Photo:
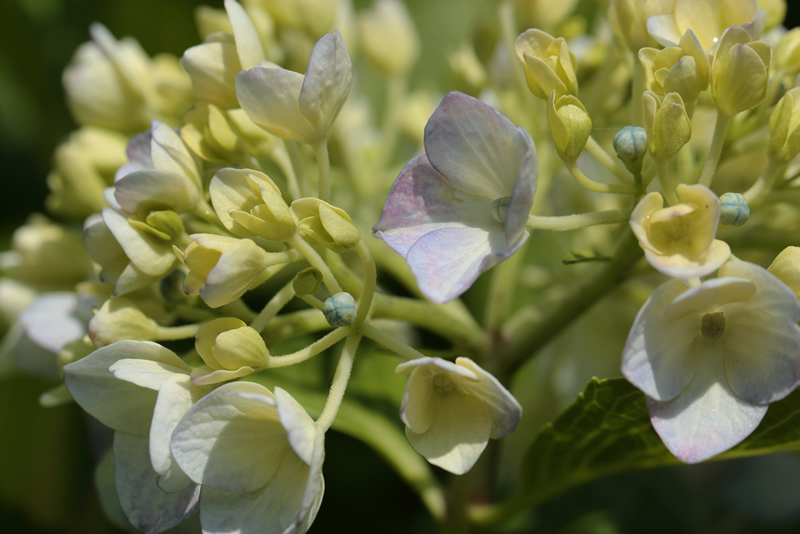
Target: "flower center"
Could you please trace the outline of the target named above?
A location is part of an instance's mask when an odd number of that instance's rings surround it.
[[[435,392],[440,393],[446,393],[454,389],[454,383],[448,374],[438,373],[433,377],[433,385]]]
[[[680,239],[687,235],[688,231],[688,223],[684,216],[679,216],[665,222],[665,231],[669,238],[675,240]]]
[[[723,312],[715,312],[703,315],[701,322],[701,332],[704,337],[708,339],[718,339],[723,335],[725,328],[726,321]]]
[[[500,223],[504,225],[506,219],[508,206],[512,197],[508,196],[495,199],[492,205],[492,215],[495,220]]]

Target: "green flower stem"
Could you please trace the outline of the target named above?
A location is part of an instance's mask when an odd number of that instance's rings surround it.
[[[192,321],[205,321],[217,318],[219,316],[209,309],[196,307],[186,304],[181,303],[174,306],[173,310],[180,318]]]
[[[269,301],[255,319],[251,322],[250,327],[260,333],[263,331],[266,326],[295,295],[293,279],[277,292]]]
[[[323,307],[323,302],[312,295],[304,295],[299,298],[314,308],[321,311]]]
[[[320,311],[312,308],[294,312],[282,314],[275,317],[269,322],[262,332],[262,336],[265,340],[267,346],[271,346],[280,342],[323,330],[330,329],[330,325]]]
[[[558,231],[569,231],[599,225],[612,224],[629,221],[632,209],[617,209],[604,211],[576,214],[564,216],[545,216],[529,215],[526,228],[531,229]]]
[[[631,114],[632,126],[644,127],[644,111],[642,101],[642,95],[645,90],[645,76],[644,69],[635,52],[634,53],[633,61],[634,69],[632,83]]]
[[[564,163],[569,171],[582,186],[591,191],[601,193],[624,194],[639,195],[640,188],[632,184],[609,184],[597,182],[586,176],[579,168],[576,161],[565,161]]]
[[[422,358],[427,356],[412,347],[396,338],[390,334],[368,323],[364,323],[361,327],[364,335],[407,360],[412,360]]]
[[[524,68],[517,64],[516,40],[518,33],[516,27],[515,12],[515,2],[511,0],[503,0],[498,3],[498,13],[500,24],[502,41],[508,55],[508,61],[513,62],[512,73],[516,90],[522,103],[526,103],[530,102],[530,92],[527,85]]]
[[[484,331],[474,322],[466,321],[459,315],[453,313],[445,307],[428,302],[409,298],[393,296],[377,293],[374,300],[373,317],[378,318],[389,318],[405,321],[417,326],[435,333],[449,340],[456,346],[467,350],[473,355],[483,355],[488,345],[488,339]]]
[[[759,124],[768,119],[768,113],[781,87],[781,81],[786,75],[786,71],[783,69],[778,69],[773,72],[769,82],[765,96],[761,103],[758,107],[754,116],[752,119],[755,124]]]
[[[159,327],[156,333],[156,341],[162,341],[180,340],[183,339],[192,338],[197,334],[203,323],[188,324],[179,326],[169,327]]]
[[[402,115],[404,111],[405,98],[406,78],[404,74],[392,75],[387,81],[386,90],[386,107],[382,130],[382,141],[378,161],[378,168],[383,169],[390,165],[394,154]]]
[[[319,175],[319,193],[318,198],[326,202],[330,201],[330,193],[331,189],[330,184],[330,162],[328,150],[327,137],[313,147],[317,160]]]
[[[298,182],[298,178],[285,145],[277,145],[270,151],[269,155],[272,160],[285,176],[290,196],[294,200],[301,198],[301,194]]]
[[[254,320],[258,315],[248,307],[240,298],[217,309],[217,310],[221,316],[232,316],[240,319],[248,323]]]
[[[617,177],[622,183],[633,184],[633,177],[627,170],[619,159],[612,157],[591,135],[587,141],[585,148],[605,167]]]
[[[698,183],[705,186],[710,187],[713,180],[720,157],[725,137],[725,131],[731,117],[718,111],[711,145],[701,174]]]
[[[328,266],[314,248],[309,244],[296,232],[287,242],[301,253],[310,264],[321,272],[324,282],[331,293],[335,294],[342,291],[341,287]]]
[[[781,175],[785,168],[785,163],[773,158],[769,158],[767,166],[760,177],[757,180],[743,195],[748,205],[753,206],[764,200],[764,196],[771,190],[777,178]]]
[[[677,196],[675,184],[672,181],[669,170],[669,161],[661,160],[656,162],[657,175],[662,188],[663,193],[669,205],[672,206],[679,204],[680,202]]]
[[[503,325],[510,311],[519,278],[519,274],[527,255],[527,248],[531,240],[529,238],[524,245],[511,257],[494,268],[492,275],[485,312],[484,322],[485,328],[489,335],[492,345],[495,346],[499,344]],[[490,354],[495,353],[490,348]]]
[[[356,324],[361,324],[366,320],[375,294],[377,275],[376,264],[368,247],[362,239],[358,243],[355,248],[364,266],[365,274],[363,289],[358,305],[357,312]]]
[[[620,237],[615,247],[611,260],[603,265],[594,275],[575,285],[569,293],[560,301],[559,305],[545,314],[542,320],[525,331],[518,338],[513,339],[503,358],[502,365],[505,372],[501,376],[508,376],[530,357],[536,353],[564,329],[625,279],[630,269],[642,256],[643,252],[631,230],[627,228]]]
[[[312,197],[311,187],[307,177],[305,168],[299,148],[295,141],[288,140],[284,139],[284,144],[287,152],[299,186],[301,197]]]
[[[223,228],[215,212],[205,199],[200,199],[196,208],[195,207],[194,215],[218,229]]]
[[[352,367],[357,348],[362,337],[361,333],[351,333],[346,340],[335,373],[327,400],[323,409],[319,417],[316,422],[321,431],[325,432],[330,428],[342,403],[352,369]]]
[[[352,327],[341,327],[328,333],[318,340],[304,348],[293,353],[282,355],[274,355],[270,357],[266,368],[270,369],[288,366],[303,362],[329,348],[347,336],[352,331]]]
[[[356,299],[360,298],[363,290],[362,279],[348,267],[340,255],[326,249],[325,260],[330,269],[342,286],[344,290],[351,294]]]

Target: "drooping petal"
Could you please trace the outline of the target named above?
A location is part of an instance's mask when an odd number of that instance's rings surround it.
[[[422,293],[433,302],[445,303],[459,296],[471,286],[480,274],[511,256],[523,244],[524,239],[511,249],[507,248],[504,232],[500,227],[487,230],[480,228],[442,228],[422,236],[409,250],[406,259]]]
[[[670,452],[680,460],[687,463],[697,463],[712,457],[733,447],[746,438],[758,425],[767,411],[767,406],[754,405],[742,399],[731,390],[725,373],[722,344],[699,337],[698,342],[695,375],[681,394],[669,401],[661,402],[648,398],[647,404],[653,426]]]
[[[240,4],[234,0],[225,0],[224,5],[230,21],[241,66],[244,71],[251,68],[266,60],[261,42],[254,26],[248,15]]]
[[[81,302],[78,294],[69,292],[42,293],[25,309],[20,313],[17,319],[19,323],[24,329],[26,334],[33,342],[51,352],[58,353],[67,343],[83,337],[87,332],[85,318],[80,312]]]
[[[108,370],[116,378],[133,384],[140,387],[153,390],[157,392],[164,382],[172,378],[175,374],[188,375],[188,366],[184,363],[179,367],[156,361],[145,360],[137,358],[125,358],[117,361],[110,366]]]
[[[171,171],[156,169],[133,172],[120,179],[115,186],[115,198],[122,210],[130,214],[136,214],[141,206],[148,210],[156,209],[170,209],[177,212],[192,212],[200,199],[199,195],[200,191],[186,176]]]
[[[316,142],[319,134],[300,110],[299,100],[304,78],[302,74],[278,68],[255,67],[249,70],[240,72],[236,77],[236,94],[243,110],[254,123],[271,134],[287,139],[310,143]]]
[[[499,223],[491,217],[491,201],[486,198],[460,194],[443,176],[432,167],[424,153],[412,159],[403,169],[394,183],[385,203],[379,222],[373,227],[373,232],[399,254],[406,257],[411,246],[424,235],[438,229],[449,227],[476,227],[480,228],[499,227]]]
[[[181,420],[174,431],[171,446],[173,456],[185,473],[195,482],[227,492],[253,491],[263,486],[272,479],[284,459],[294,455],[286,437],[286,432],[279,421],[272,394],[263,386],[246,382],[237,382],[223,385],[196,403]]]
[[[324,138],[345,102],[352,84],[352,65],[347,48],[338,30],[323,36],[316,44],[312,52],[299,96],[299,110],[314,128],[320,138]]]
[[[162,276],[168,273],[176,261],[171,242],[167,242],[133,228],[124,216],[106,207],[103,211],[103,220],[131,262],[143,273],[150,276]]]
[[[223,252],[214,268],[206,276],[205,283],[200,290],[201,297],[210,307],[215,308],[231,302],[242,296],[270,264],[268,254],[251,240],[247,239],[241,239],[232,244]]]
[[[655,269],[671,277],[684,280],[708,275],[720,268],[730,256],[730,248],[728,244],[720,240],[714,240],[705,254],[698,259],[693,261],[680,254],[669,256],[657,254],[648,249],[644,251],[648,261]]]
[[[277,386],[274,391],[276,407],[280,421],[286,432],[288,441],[294,451],[302,461],[310,465],[312,463],[317,433],[321,432],[306,411],[291,395]]]
[[[725,265],[722,272],[727,275],[749,278],[757,287],[754,297],[747,302],[730,304],[721,308],[726,320],[725,331],[721,339],[725,348],[725,368],[731,388],[737,395],[754,404],[765,404],[782,399],[792,391],[800,381],[800,327],[796,324],[800,316],[800,304],[794,292],[776,277],[758,265],[737,261]]]
[[[170,448],[170,441],[175,428],[182,417],[201,396],[206,389],[193,386],[186,374],[175,374],[163,383],[159,390],[150,430],[149,441],[149,451],[152,468],[158,475],[157,484],[163,491],[170,492],[180,491],[191,482],[190,478],[183,472],[173,458]]]
[[[529,145],[525,135],[507,118],[489,106],[472,97],[452,91],[445,96],[427,123],[424,138],[425,149],[430,164],[458,189],[471,194],[493,199],[511,196],[524,157],[529,150]]]
[[[150,154],[154,168],[171,171],[188,178],[198,190],[202,188],[202,179],[200,175],[200,161],[183,141],[178,131],[167,125],[158,121],[153,121],[151,129],[152,137]]]
[[[678,280],[673,280],[659,286],[640,310],[628,337],[622,356],[621,370],[625,378],[651,398],[658,401],[667,401],[675,398],[686,388],[695,372],[695,360],[694,339],[697,335],[699,318],[689,317],[684,320],[678,319],[670,320],[665,317],[664,311],[670,303],[687,290],[687,284]]]
[[[471,370],[479,380],[459,381],[459,383],[465,390],[481,399],[486,405],[491,423],[491,439],[499,439],[505,437],[516,429],[522,414],[522,408],[519,403],[507,389],[492,375],[484,370],[468,358],[460,357],[456,359],[456,366]]]
[[[182,66],[190,76],[192,84],[193,91],[199,100],[206,101],[225,109],[239,108],[239,104],[234,88],[237,74],[241,69],[235,44],[227,42],[208,42],[188,48],[184,53],[180,61]]]
[[[157,393],[152,390],[139,387],[131,383],[115,378],[109,370],[114,363],[123,359],[140,359],[163,363],[172,367],[189,369],[181,359],[171,351],[153,342],[141,341],[120,341],[97,350],[85,357],[64,367],[64,381],[71,394],[78,404],[91,415],[110,428],[131,434],[142,436],[148,436],[151,419],[155,405]]]
[[[129,435],[122,432],[116,432],[114,439],[114,475],[118,497],[127,518],[135,527],[147,533],[161,532],[181,522],[196,512],[199,502],[201,486],[190,484],[180,491],[175,493],[166,493],[157,486],[157,476],[150,464],[147,438]]]
[[[678,296],[670,303],[666,307],[664,311],[664,320],[671,321],[679,319],[693,313],[704,313],[716,311],[720,306],[732,303],[749,301],[757,293],[757,286],[747,278],[723,276],[715,279],[709,280],[698,286],[689,289]]]
[[[406,427],[406,435],[413,448],[431,463],[457,475],[465,473],[473,466],[487,445],[492,427],[486,404],[477,396],[453,392],[435,395],[433,409],[435,413],[434,419],[428,431],[418,435]]]
[[[677,46],[681,35],[679,31],[673,14],[662,14],[648,17],[646,23],[648,33],[660,44],[665,47],[672,47]]]
[[[236,370],[216,370],[206,365],[193,369],[191,376],[191,381],[196,385],[209,385],[232,380],[241,377],[254,373],[258,370],[248,366],[244,366]]]
[[[404,424],[414,433],[421,434],[428,431],[434,419],[433,401],[434,393],[431,370],[426,367],[415,368],[408,380],[400,409],[400,417]]]

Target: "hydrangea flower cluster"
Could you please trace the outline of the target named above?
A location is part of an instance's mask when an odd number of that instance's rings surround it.
[[[548,32],[569,27],[568,12],[541,18],[546,28],[523,28],[512,2],[499,3],[502,38],[495,44],[464,42],[449,59],[452,82],[434,90],[413,83],[413,65],[429,50],[401,0],[380,0],[358,13],[348,1],[272,2],[224,0],[224,10],[198,10],[204,41],[177,57],[149,57],[132,38],[117,39],[98,23],[63,75],[69,105],[80,128],[56,150],[47,207],[63,223],[36,216],[13,235],[12,249],[1,254],[0,310],[9,326],[0,353],[0,373],[14,367],[64,382],[40,398],[47,407],[73,401],[113,433],[113,486],[125,517],[115,520],[151,534],[168,530],[197,513],[203,533],[304,533],[324,510],[325,468],[327,432],[342,431],[375,447],[415,490],[433,519],[453,531],[468,522],[485,529],[508,519],[538,490],[520,478],[521,454],[495,440],[536,439],[557,431],[549,424],[594,374],[637,387],[655,432],[672,455],[687,464],[703,461],[736,447],[757,428],[771,404],[787,398],[800,383],[800,248],[786,247],[766,270],[774,244],[800,221],[785,204],[797,201],[798,107],[799,35],[779,29],[782,14],[747,0],[650,2],[615,0],[594,7],[610,30],[588,34],[582,44]],[[588,310],[625,322],[590,347],[559,352],[565,332]],[[360,76],[367,63],[386,89],[385,108],[377,114]],[[461,476],[477,466],[470,481],[436,476],[434,467]],[[634,66],[597,63],[627,53]],[[403,394],[384,371],[408,376]],[[339,355],[333,372],[319,371],[330,353]],[[538,366],[524,365],[543,353],[554,360]],[[583,352],[613,356],[575,363]],[[705,141],[697,135],[704,123],[716,124]],[[510,501],[486,503],[510,492]]]

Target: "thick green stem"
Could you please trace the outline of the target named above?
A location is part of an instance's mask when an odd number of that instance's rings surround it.
[[[669,205],[673,206],[679,204],[680,202],[677,196],[676,187],[672,182],[669,170],[669,162],[667,161],[661,160],[656,162],[657,174],[665,197]]]
[[[298,233],[295,233],[287,242],[303,255],[310,265],[319,270],[328,289],[333,295],[342,291],[340,286],[336,279],[327,265],[321,257],[312,246],[305,241]]]
[[[630,269],[641,257],[643,253],[631,230],[627,228],[620,237],[610,261],[602,266],[598,272],[573,288],[554,309],[550,310],[543,319],[517,338],[512,340],[502,362],[506,377],[529,358],[537,353],[540,349],[626,278]]]
[[[612,210],[586,213],[563,216],[545,216],[529,215],[526,227],[530,229],[548,230],[555,231],[569,231],[599,225],[613,224],[628,221],[632,210],[627,209]]]
[[[633,184],[633,177],[627,170],[619,159],[612,157],[591,135],[587,141],[585,148],[605,167],[617,177],[622,183],[629,184]]]
[[[203,323],[197,323],[193,324],[170,327],[159,327],[156,333],[156,340],[161,341],[178,340],[190,338],[194,337],[201,327]]]
[[[698,183],[707,187],[710,187],[715,175],[717,166],[720,158],[725,136],[725,131],[731,117],[718,111],[718,112],[713,134],[711,146],[708,154],[701,174]]]
[[[317,424],[323,432],[327,431],[332,424],[341,406],[352,369],[352,367],[357,348],[362,337],[360,333],[351,333],[345,342],[335,373],[326,403],[317,421]]]
[[[262,332],[270,320],[272,320],[279,312],[295,295],[293,279],[277,292],[270,300],[249,326],[258,332]]]
[[[270,152],[270,156],[273,161],[282,172],[286,178],[289,194],[293,200],[301,198],[301,194],[297,175],[285,146],[278,145]]]
[[[771,190],[776,180],[783,172],[785,163],[770,157],[767,166],[762,174],[757,180],[743,195],[746,201],[751,207],[764,199],[765,195]]]
[[[364,267],[365,275],[363,289],[361,293],[361,297],[358,304],[356,324],[361,324],[367,319],[369,310],[375,294],[377,275],[376,265],[373,257],[364,241],[360,240],[355,249],[359,256]]]
[[[386,110],[383,123],[382,132],[382,140],[378,162],[378,169],[383,169],[391,164],[394,153],[402,116],[404,111],[406,79],[402,72],[401,74],[396,74],[388,78],[386,89]]]
[[[529,238],[524,245],[510,258],[494,268],[491,280],[487,302],[485,309],[485,316],[484,321],[485,329],[489,334],[494,346],[500,341],[497,337],[502,330],[502,326],[510,312],[514,294],[519,278],[519,273],[525,262],[527,247],[531,240]]]
[[[326,202],[330,201],[330,162],[328,150],[327,139],[323,139],[313,147],[317,160],[319,175],[319,193],[318,198]]]
[[[324,330],[330,329],[330,325],[321,312],[315,309],[306,309],[300,311],[282,314],[275,317],[269,322],[262,332],[262,336],[268,346],[307,334]]]
[[[508,60],[515,66],[511,68],[516,90],[520,98],[520,102],[525,103],[530,101],[530,93],[525,78],[524,69],[517,62],[516,42],[517,34],[514,9],[515,9],[515,2],[511,0],[502,0],[498,5],[498,12],[500,24],[502,41],[508,56]]]
[[[365,336],[380,344],[400,356],[408,360],[412,360],[425,357],[425,355],[403,342],[399,340],[390,334],[368,323],[362,324],[362,331]]]
[[[640,62],[636,53],[634,51],[633,64],[634,68],[632,84],[631,115],[632,126],[644,127],[644,111],[642,103],[642,95],[645,90],[645,79],[644,70]]]
[[[267,368],[276,368],[290,366],[307,360],[329,348],[348,335],[352,331],[351,327],[342,327],[330,332],[318,340],[304,348],[293,353],[270,357]]]
[[[287,152],[299,186],[300,194],[304,197],[308,197],[312,196],[311,188],[302,159],[302,155],[296,142],[284,139],[284,144]]]
[[[591,191],[601,193],[624,194],[638,195],[641,190],[638,186],[631,184],[609,184],[597,182],[586,176],[579,168],[576,161],[565,161],[564,163],[569,171],[582,186]]]

